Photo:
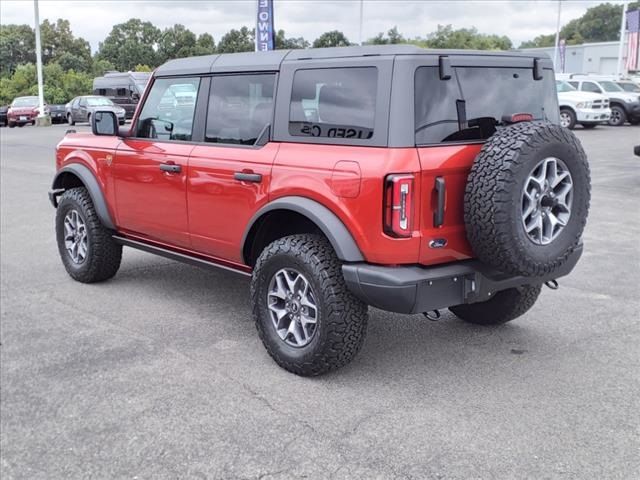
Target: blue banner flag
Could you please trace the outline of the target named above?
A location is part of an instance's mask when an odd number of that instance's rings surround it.
[[[274,23],[273,0],[257,0],[258,4],[257,13],[256,33],[255,37],[256,51],[267,51],[275,49],[275,36]]]

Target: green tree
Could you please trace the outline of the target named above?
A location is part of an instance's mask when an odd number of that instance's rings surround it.
[[[220,40],[217,50],[218,53],[228,53],[254,51],[255,47],[254,40],[255,30],[249,30],[245,25],[238,30],[233,29],[226,33]]]
[[[211,35],[207,33],[202,34],[197,37],[194,55],[207,55],[216,53],[216,48],[214,39]]]
[[[137,72],[151,72],[154,70],[150,67],[151,66],[138,64],[138,65],[135,66],[134,71]]]
[[[337,30],[325,32],[313,42],[313,48],[333,47],[337,47],[348,46],[352,45],[344,34],[344,33]]]
[[[167,28],[161,34],[158,44],[158,57],[159,63],[163,63],[171,59],[188,57],[196,54],[196,48],[197,40],[195,34],[181,24],[175,24],[173,27]]]
[[[536,37],[532,40],[526,41],[522,43],[519,48],[533,48],[554,46],[555,42],[555,35],[551,34],[546,35],[540,35]]]
[[[162,32],[150,22],[143,22],[139,19],[133,18],[124,23],[115,25],[104,41],[100,43],[97,58],[109,61],[117,70],[124,71],[132,70],[138,64],[144,64],[156,67],[159,63],[156,49]]]
[[[406,39],[398,31],[397,26],[395,26],[388,31],[386,35],[382,32],[370,39],[365,42],[365,44],[379,45],[390,44],[395,44],[406,43]]]
[[[69,20],[57,19],[54,24],[45,19],[41,25],[42,55],[43,64],[60,61],[63,56],[73,55],[76,59],[75,63],[76,69],[88,70],[91,65],[91,51],[89,43],[82,38],[76,38],[71,31]],[[68,57],[66,63],[70,61]]]
[[[292,38],[286,38],[284,30],[281,29],[277,31],[275,42],[275,49],[302,49],[309,48],[310,43],[302,37]]]
[[[465,28],[454,30],[451,25],[442,26],[438,25],[437,31],[429,34],[424,42],[424,46],[429,48],[452,49],[467,49],[490,50],[508,50],[513,47],[511,40],[505,36],[500,36],[493,34],[479,34],[476,28]]]
[[[110,62],[106,60],[97,58],[93,61],[91,73],[93,77],[98,77],[103,76],[106,72],[115,70],[115,66]]]
[[[28,25],[19,25],[12,24],[8,25],[0,25],[0,75],[4,77],[12,74],[20,64],[31,63],[35,62],[35,37],[34,30]]]

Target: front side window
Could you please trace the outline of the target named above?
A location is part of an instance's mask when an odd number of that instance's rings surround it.
[[[352,68],[337,68],[298,70],[294,76],[289,115],[289,134],[293,136],[341,138],[359,140],[366,140],[371,138],[374,132],[377,85],[377,69],[373,67],[354,67]]]
[[[148,95],[138,120],[136,136],[140,138],[149,138],[167,140],[190,141],[192,137],[193,121],[197,94],[200,83],[200,77],[188,78],[156,79]]]
[[[253,145],[267,125],[271,123],[272,119],[275,78],[275,74],[253,74],[249,75],[230,75],[214,77],[212,81],[208,108],[205,138],[205,142],[245,145]]]
[[[584,91],[596,93],[601,93],[599,86],[592,82],[583,82],[581,88],[582,91]]]
[[[627,92],[638,93],[640,93],[640,85],[630,82],[621,82],[617,83],[617,85]]]
[[[624,89],[617,84],[611,81],[601,81],[600,84],[604,91],[609,92],[620,92]]]
[[[503,67],[498,68],[478,67],[455,67],[451,79],[441,81],[438,67],[419,67],[415,74],[415,142],[419,145],[447,142],[456,142],[485,140],[495,133],[496,129],[508,123],[512,115],[520,113],[530,114],[536,120],[558,121],[558,111],[557,96],[553,74],[550,70],[544,70],[543,79],[534,81],[531,69]]]

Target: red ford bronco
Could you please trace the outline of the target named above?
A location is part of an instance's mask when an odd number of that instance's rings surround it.
[[[97,111],[92,118],[92,133],[68,133],[57,147],[57,170],[49,196],[56,210],[56,232],[60,255],[69,276],[81,282],[98,282],[114,277],[120,265],[123,245],[202,266],[216,267],[251,276],[250,296],[258,333],[270,355],[281,367],[300,375],[317,375],[347,364],[361,348],[367,328],[367,305],[395,312],[436,316],[445,307],[462,320],[483,325],[501,324],[524,314],[535,302],[544,283],[557,288],[556,278],[569,274],[582,254],[581,238],[590,202],[590,173],[585,153],[573,133],[558,126],[559,113],[551,61],[518,52],[431,51],[405,45],[227,54],[173,60],[155,70],[129,129],[120,128],[112,111]]]

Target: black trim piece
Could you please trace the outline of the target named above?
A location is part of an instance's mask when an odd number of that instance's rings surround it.
[[[251,273],[247,272],[197,257],[174,251],[139,241],[117,235],[113,235],[113,239],[119,244],[157,255],[174,260],[200,267],[211,269],[221,269],[240,274],[244,276],[251,276]]]
[[[467,303],[474,303],[488,300],[498,291],[525,285],[537,285],[568,275],[577,263],[583,251],[582,243],[573,252],[562,267],[554,273],[539,277],[529,277],[508,275],[491,268],[476,260],[469,260],[428,267],[414,265],[393,267],[375,265],[364,263],[344,264],[342,268],[345,281],[351,292],[367,304],[384,310],[401,313],[420,313]]]
[[[265,146],[269,141],[270,140],[271,132],[271,124],[266,124],[254,143],[254,146],[259,147]]]
[[[74,163],[67,166],[57,172],[52,183],[52,190],[59,190],[63,188],[61,178],[67,173],[77,176],[86,188],[91,198],[97,214],[102,224],[107,228],[115,231],[115,226],[112,220],[102,191],[94,175],[91,170],[83,165]]]
[[[534,58],[533,65],[533,77],[535,81],[542,80],[544,77],[543,70],[543,66],[540,58]]]
[[[444,221],[446,187],[444,177],[436,177],[435,182],[434,188],[436,193],[436,209],[434,213],[434,220],[433,218],[434,227],[439,227],[443,225]]]
[[[234,179],[240,181],[245,182],[260,183],[262,180],[262,176],[263,175],[254,173],[246,172],[234,172]]]
[[[439,56],[439,74],[440,80],[448,80],[452,78],[453,70],[452,71],[451,61],[448,56]]]
[[[252,228],[261,217],[270,211],[279,210],[290,210],[305,216],[319,228],[328,239],[340,260],[351,262],[363,262],[364,258],[352,236],[342,221],[330,210],[323,205],[308,198],[296,196],[290,196],[277,199],[262,207],[250,220],[243,236],[241,244],[241,252],[245,252],[245,245]],[[248,261],[243,254],[244,262]]]

